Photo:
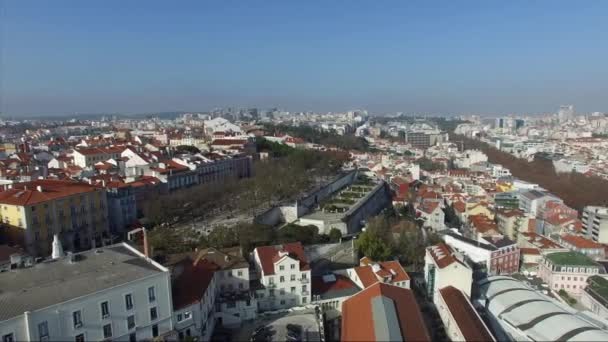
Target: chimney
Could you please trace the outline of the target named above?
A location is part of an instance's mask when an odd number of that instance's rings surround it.
[[[52,253],[51,258],[54,260],[61,258],[64,254],[63,252],[63,248],[60,240],[58,234],[55,234],[54,237],[52,244]]]
[[[36,188],[37,191],[39,192],[43,192],[43,189],[41,185],[38,185]]]
[[[146,258],[149,258],[149,246],[148,242],[147,233],[145,228],[143,228],[143,240],[144,254]]]

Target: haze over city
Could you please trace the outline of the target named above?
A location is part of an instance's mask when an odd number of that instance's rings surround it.
[[[457,2],[395,1],[391,2],[307,1],[202,2],[198,1],[105,1],[101,2],[4,0],[0,2],[0,111],[5,115],[53,115],[83,113],[138,113],[172,111],[203,111],[218,107],[278,107],[293,111],[343,111],[352,108],[365,108],[372,114],[398,112],[426,114],[478,114],[482,115],[552,113],[562,104],[574,104],[579,112],[608,111],[608,70],[605,66],[608,3],[601,1],[569,2],[561,1]]]

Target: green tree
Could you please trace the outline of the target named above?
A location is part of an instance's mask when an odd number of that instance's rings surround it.
[[[356,246],[359,252],[371,259],[377,261],[383,261],[388,260],[391,256],[391,250],[390,246],[385,243],[382,238],[368,231],[361,233],[356,242]]]
[[[342,234],[340,230],[336,228],[332,228],[329,233],[329,238],[331,242],[339,242],[342,236]]]

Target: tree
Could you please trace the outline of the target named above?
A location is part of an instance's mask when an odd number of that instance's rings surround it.
[[[385,243],[380,237],[368,231],[366,231],[360,234],[356,242],[356,247],[363,255],[376,261],[383,261],[388,260],[391,256],[391,250],[390,246]]]
[[[236,229],[231,227],[215,227],[212,231],[207,238],[210,246],[217,248],[222,248],[231,247],[235,246],[239,244],[239,240],[237,234]]]
[[[176,147],[176,152],[181,153],[185,153],[196,154],[202,152],[197,147],[189,145],[180,145]]]
[[[331,242],[339,242],[342,236],[342,234],[340,230],[336,228],[332,228],[329,233],[329,238]]]
[[[296,242],[298,241],[305,245],[315,243],[318,239],[318,229],[315,225],[304,226],[300,226],[293,224],[289,224],[284,227],[278,230],[277,239],[279,243]]]

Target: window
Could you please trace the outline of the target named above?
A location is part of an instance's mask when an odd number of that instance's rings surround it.
[[[285,280],[284,276],[280,276],[280,283],[283,283]]]
[[[129,294],[125,295],[125,304],[126,310],[130,310],[133,309],[133,301],[132,294]]]
[[[130,334],[129,335],[129,342],[137,342],[137,340],[136,333],[134,332]]]
[[[307,303],[307,297],[302,297],[302,303],[305,304]]]
[[[47,339],[48,341],[49,334],[47,321],[45,321],[38,324],[38,333],[41,340],[43,339]]]
[[[84,334],[82,333],[75,336],[75,342],[85,342]]]
[[[135,326],[135,316],[133,315],[131,315],[127,317],[127,326],[128,330],[133,329]]]
[[[73,324],[74,328],[81,328],[82,326],[82,318],[81,311],[79,310],[73,312]]]
[[[302,289],[303,293],[305,291],[307,291],[307,285],[302,285]]]
[[[158,314],[157,309],[156,307],[152,307],[151,309],[150,307],[150,319],[153,321],[157,319],[158,318]]]
[[[292,274],[290,279],[291,281],[295,281],[296,279],[296,278],[295,274]]]
[[[3,336],[3,342],[12,342],[16,341],[14,340],[14,336],[11,332],[10,334],[7,334]]]
[[[185,312],[184,315],[184,320],[190,319],[191,317],[191,312]]]
[[[269,284],[274,284],[274,279],[275,278],[271,277],[269,279]]]
[[[183,321],[183,316],[182,314],[178,314],[177,317],[177,322],[179,322]]]
[[[109,316],[109,305],[107,301],[101,303],[101,311],[102,319],[104,318],[108,318]]]
[[[280,291],[280,295],[285,295],[285,289],[281,288]]]
[[[296,287],[291,287],[290,291],[292,294],[296,292]]]
[[[237,270],[237,274],[240,278],[243,274],[243,272],[239,270],[238,272]]]
[[[290,267],[292,270],[295,269],[295,264],[291,264]]]
[[[283,271],[284,269],[284,265],[280,265],[279,268],[280,271]]]
[[[244,285],[243,287],[243,283],[239,283],[238,286],[239,289],[243,289]]]
[[[232,272],[230,269],[228,272],[228,277],[232,277],[233,275],[232,276]]]
[[[301,276],[302,279],[307,279],[307,277],[306,273],[302,273]]]
[[[104,338],[108,338],[112,337],[112,328],[111,324],[107,324],[103,326],[103,334]]]
[[[285,300],[281,300],[280,303],[281,305],[285,305]]]
[[[155,295],[155,289],[154,287],[150,287],[149,286],[148,291],[149,302],[154,302],[156,298]]]
[[[158,337],[159,334],[158,325],[157,326],[156,324],[152,326],[152,331],[153,337]]]

